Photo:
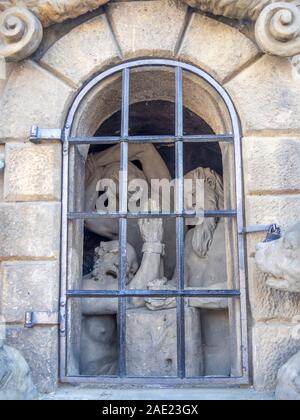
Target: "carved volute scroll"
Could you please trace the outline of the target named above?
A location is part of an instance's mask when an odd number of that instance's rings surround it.
[[[12,61],[19,61],[31,55],[38,47],[42,41],[43,33],[43,28],[39,20],[32,12],[25,8],[21,7],[12,7],[3,12],[0,16],[0,38],[1,42],[0,47],[0,55]]]
[[[256,23],[255,36],[256,34],[256,40],[261,49],[268,54],[283,56],[293,56],[300,53],[300,2],[297,4],[282,2],[276,2],[266,7],[261,13]]]

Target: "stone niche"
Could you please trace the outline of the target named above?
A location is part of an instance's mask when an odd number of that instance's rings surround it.
[[[187,377],[212,376],[227,377],[240,375],[239,332],[240,325],[235,314],[236,307],[225,299],[184,299]],[[159,300],[138,302],[134,299],[128,299],[126,306],[126,336],[125,340],[128,375],[140,377],[173,377],[177,375],[177,329],[176,302],[165,302],[160,309]],[[119,349],[117,332],[118,306],[116,299],[84,299],[72,303],[68,339],[71,344],[68,355],[69,373],[96,376],[117,374]],[[102,223],[87,220],[74,223],[69,232],[70,243],[69,270],[71,287],[92,290],[118,289],[118,225],[112,220],[106,220]],[[175,111],[175,78],[172,69],[161,67],[145,67],[131,72],[130,87],[130,135],[167,135],[174,133]],[[119,165],[118,146],[108,147],[99,145],[90,147],[82,146],[72,149],[70,171],[71,178],[70,201],[73,211],[97,210],[97,202],[102,193],[93,198],[93,183],[104,178],[117,177]],[[237,265],[236,232],[234,224],[228,221],[212,219],[212,226],[208,223],[213,243],[209,250],[209,256],[200,261],[198,278],[192,273],[186,276],[186,286],[194,288],[223,289],[238,287],[236,269]],[[230,146],[191,144],[184,147],[184,174],[190,176],[197,170],[203,179],[213,178],[213,191],[207,190],[215,197],[214,209],[235,208],[235,183],[233,150]],[[165,256],[160,256],[159,270],[156,271],[157,261],[153,261],[145,272],[145,255],[142,251],[144,241],[137,221],[128,221],[128,275],[130,279],[129,288],[147,289],[161,275],[168,280],[162,287],[174,288],[176,259],[176,242],[174,221],[170,219],[162,223],[162,241],[165,245]],[[80,136],[92,135],[109,136],[118,134],[121,126],[121,78],[117,75],[104,81],[88,95],[75,117],[73,133]],[[224,104],[215,91],[198,78],[185,72],[184,77],[184,125],[186,134],[208,134],[228,132],[230,124]],[[138,149],[129,145],[129,177],[148,179],[165,170],[169,179],[175,179],[175,152],[174,147],[163,145],[143,145]],[[188,244],[193,235],[193,226],[187,226],[185,240]],[[133,286],[139,277],[144,278],[143,287]],[[188,261],[188,251],[185,262],[187,267],[198,262]],[[147,161],[151,162],[152,168],[147,167]],[[159,230],[155,225],[153,231]]]

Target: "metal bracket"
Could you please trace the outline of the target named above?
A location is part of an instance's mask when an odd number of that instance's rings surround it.
[[[25,322],[24,327],[29,329],[33,328],[38,325],[58,325],[59,323],[59,316],[58,312],[33,312],[29,311],[25,313]]]
[[[60,129],[48,129],[40,128],[36,126],[32,126],[30,133],[30,139],[29,137],[30,142],[34,143],[35,144],[39,144],[43,141],[51,141],[53,142],[58,141],[62,141],[62,130]]]
[[[269,232],[270,228],[272,228],[272,226],[275,226],[279,228],[279,225],[275,224],[270,224],[272,225],[256,225],[245,227],[240,233],[240,234],[244,234],[259,233]]]

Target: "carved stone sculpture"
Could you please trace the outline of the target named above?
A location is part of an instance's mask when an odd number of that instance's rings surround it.
[[[207,218],[201,223],[196,219],[194,227],[187,231],[185,241],[185,287],[195,289],[218,290],[227,289],[227,269],[224,222],[214,218]],[[203,346],[204,370],[205,375],[221,374],[230,375],[229,324],[228,315],[228,303],[227,299],[194,298],[185,300],[188,306],[200,309],[200,325],[202,325],[203,339]],[[184,179],[203,179],[205,190],[205,209],[210,210],[220,210],[224,208],[223,186],[222,181],[215,171],[208,168],[198,168],[186,175]],[[145,298],[147,308],[154,311],[174,308],[176,304],[176,298]],[[175,273],[172,281],[167,282],[162,276],[147,284],[149,290],[160,290],[176,288],[177,277]],[[218,338],[211,339],[218,325]],[[188,210],[195,210],[192,205]],[[208,344],[214,341],[213,345]]]
[[[116,315],[118,311],[118,300],[111,298],[109,299],[83,299],[81,308],[83,317],[81,339],[81,350],[80,370],[83,375],[114,375],[117,371],[117,326]],[[102,242],[99,247],[95,249],[95,260],[93,272],[83,278],[83,290],[118,290],[119,266],[119,241],[111,241],[109,242]],[[128,244],[127,249],[127,256],[128,260],[127,269],[127,278],[129,282],[132,280],[138,268],[137,258],[134,248]]]
[[[92,10],[96,9],[111,0],[5,0],[0,3],[0,12],[4,12],[0,29],[0,55],[12,60],[20,60],[32,54],[37,48],[42,38],[42,26],[46,27],[53,24],[77,17]],[[181,0],[202,11],[231,18],[257,21],[255,34],[258,43],[262,50],[268,53],[284,56],[291,56],[300,53],[299,37],[300,2],[296,0],[287,0],[283,2],[275,2],[271,0]]]
[[[230,18],[256,20],[263,8],[270,4],[272,0],[183,0],[187,3],[192,7],[199,9],[204,12],[208,12],[216,15],[228,17]]]
[[[227,267],[225,245],[225,230],[224,223],[216,218],[205,218],[200,224],[198,220],[195,220],[195,226],[187,231],[185,239],[185,283],[186,287],[209,289],[227,289]],[[204,180],[205,210],[220,210],[224,209],[223,183],[219,175],[214,171],[209,168],[198,168],[185,175],[185,180]],[[158,286],[165,287],[165,280],[161,279],[148,286],[154,289]],[[176,281],[176,273],[174,273],[174,277],[171,283],[174,285]],[[195,210],[192,205],[188,210]],[[220,300],[221,307],[224,302]],[[170,288],[170,281],[168,285]]]
[[[186,284],[191,287],[200,287],[208,289],[227,289],[227,276],[225,244],[225,232],[224,223],[215,218],[205,218],[202,223],[196,224],[194,228],[189,230],[186,235],[185,244],[185,253],[186,257],[185,264],[185,268]],[[224,210],[223,182],[216,172],[208,168],[199,168],[185,175],[185,179],[195,180],[200,179],[204,179],[205,195],[205,210]],[[194,210],[192,208],[186,210]],[[215,264],[218,260],[218,265]]]
[[[99,196],[101,196],[101,181],[105,179],[113,180],[115,187],[115,191],[108,191],[107,196],[116,197],[117,211],[119,203],[119,188],[120,148],[118,145],[103,152],[88,155],[86,166],[85,204],[87,211],[97,211],[101,210],[98,205]],[[141,180],[147,182],[147,188],[150,188],[151,180],[156,179],[160,180],[165,179],[171,182],[171,176],[165,163],[155,148],[153,144],[147,144],[137,145],[129,145],[128,183],[129,187],[132,180]],[[101,236],[111,240],[118,240],[119,226],[118,221],[113,219],[105,219],[97,220],[86,220],[86,227],[91,231]],[[165,261],[165,265],[166,275],[171,277],[174,269],[175,253],[174,245],[175,241],[175,233],[173,221],[165,221],[164,226],[165,233],[164,238],[167,257]],[[133,246],[137,253],[138,259],[140,262],[142,255],[141,251],[143,243],[138,224],[136,220],[128,220],[128,242]],[[144,171],[141,171],[134,163],[139,162]]]
[[[279,400],[300,400],[300,352],[294,356],[279,370],[278,377],[276,392],[276,398]]]
[[[82,352],[80,365],[81,373],[94,375],[115,374],[117,366],[117,350],[116,334],[116,315],[118,311],[118,299],[111,298],[103,299],[84,299],[82,303],[82,313],[83,317],[81,341]],[[144,243],[142,263],[139,268],[134,248],[128,244],[127,249],[127,271],[128,287],[135,289],[142,289],[144,283],[148,283],[159,276],[160,272],[163,229],[161,220],[154,220],[150,222],[146,220],[139,220],[139,226]],[[95,263],[93,272],[83,278],[83,290],[117,290],[119,275],[119,241],[111,241],[101,243],[100,247],[95,250]],[[143,300],[134,299],[128,306],[137,307],[144,304]]]
[[[259,269],[266,274],[266,282],[269,287],[294,293],[300,293],[300,222],[286,231],[282,238],[272,242],[260,243],[257,247],[256,258],[256,262]],[[278,374],[278,380],[276,392],[277,399],[282,400],[300,400],[300,351],[286,363],[280,370]]]
[[[5,326],[0,324],[0,400],[31,400],[37,398],[37,393],[32,382],[29,368],[25,360],[19,351],[4,344],[5,330]]]
[[[300,261],[299,257],[300,253],[300,222],[286,232],[281,239],[271,242],[261,243],[257,246],[256,261],[258,268],[268,276],[266,281],[268,286],[277,289],[296,293],[300,293]]]

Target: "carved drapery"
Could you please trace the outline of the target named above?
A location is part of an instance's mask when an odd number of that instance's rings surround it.
[[[263,9],[272,2],[269,0],[183,0],[192,7],[200,10],[204,12],[208,12],[216,15],[223,16],[230,18],[241,19],[256,20]]]
[[[16,61],[21,60],[31,55],[38,47],[42,39],[43,28],[68,19],[75,18],[89,11],[96,9],[111,0],[5,0],[0,3],[0,50],[0,56]],[[191,6],[202,11],[235,19],[243,19],[256,21],[255,34],[258,45],[265,53],[283,56],[293,56],[300,53],[300,0],[287,0],[279,3],[273,0],[181,0]]]

